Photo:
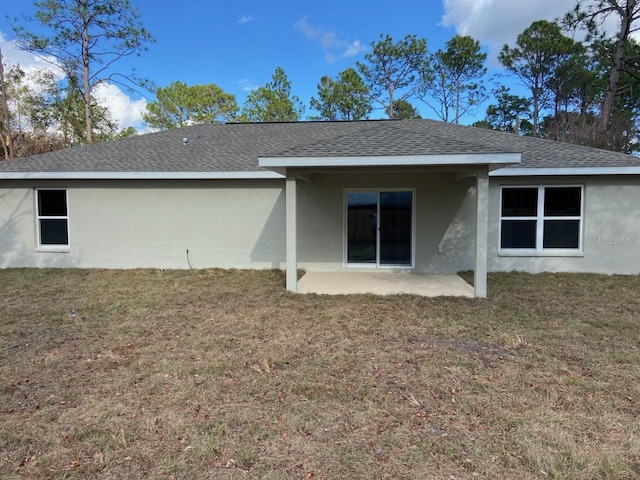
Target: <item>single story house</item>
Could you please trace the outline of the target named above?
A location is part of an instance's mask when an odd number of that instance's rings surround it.
[[[451,273],[475,270],[475,296],[486,297],[486,273],[491,271],[640,273],[640,161],[632,156],[546,140],[428,120],[415,119],[342,122],[252,123],[197,125],[76,148],[0,163],[0,267],[199,268],[287,268],[287,289],[296,291],[298,270],[389,269],[425,273]]]

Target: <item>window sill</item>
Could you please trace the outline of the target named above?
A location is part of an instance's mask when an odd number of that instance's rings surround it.
[[[507,250],[498,251],[498,256],[501,257],[584,257],[584,251],[564,250],[559,250],[535,251],[529,250],[525,251]]]
[[[35,251],[37,252],[44,253],[66,253],[70,252],[70,247],[68,246],[39,246],[41,247],[36,247]]]

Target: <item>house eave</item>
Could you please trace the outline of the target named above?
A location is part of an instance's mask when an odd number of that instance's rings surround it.
[[[640,166],[627,166],[625,167],[574,167],[552,168],[501,168],[493,170],[488,174],[492,177],[511,177],[534,176],[582,176],[605,175],[640,175]]]
[[[325,157],[259,157],[258,162],[259,166],[277,171],[284,168],[321,168],[350,167],[381,167],[444,166],[469,166],[478,165],[502,166],[521,163],[521,153],[497,153],[495,154],[468,154],[434,155],[384,156],[347,156]]]
[[[271,171],[241,171],[219,172],[79,172],[0,172],[0,180],[54,180],[58,179],[67,180],[219,180],[266,179],[280,179],[284,178],[281,174]]]

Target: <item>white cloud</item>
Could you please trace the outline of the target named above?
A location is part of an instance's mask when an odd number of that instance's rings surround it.
[[[360,41],[359,40],[355,40],[348,45],[347,48],[343,54],[343,58],[344,56],[346,58],[355,56],[362,52],[367,50],[367,46],[362,46]]]
[[[99,102],[107,107],[112,117],[122,130],[130,126],[138,128],[143,126],[142,115],[145,111],[147,102],[144,98],[136,100],[132,99],[114,84],[104,83],[97,86],[94,92],[95,97]],[[58,79],[63,79],[62,69],[55,67],[52,63],[30,53],[19,49],[15,41],[7,40],[4,34],[0,31],[0,46],[2,50],[3,62],[8,66],[18,65],[28,74],[44,69],[53,72]]]
[[[348,41],[337,37],[335,32],[323,30],[313,26],[308,21],[306,16],[295,22],[294,27],[302,33],[306,38],[319,45],[323,51],[327,62],[332,63],[340,58],[347,58],[355,56],[367,50],[367,47],[362,45],[359,40]]]
[[[513,0],[443,0],[445,13],[442,18],[442,26],[453,26],[458,34],[471,36],[487,46],[494,57],[504,44],[513,44],[519,34],[536,20],[546,20],[553,21],[573,9],[575,5],[575,0],[537,0],[533,1]]]
[[[254,17],[253,17],[249,15],[244,15],[246,16],[242,16],[238,21],[239,24],[245,24],[250,22],[254,20]]]
[[[143,125],[142,115],[146,110],[147,100],[143,98],[135,100],[130,97],[126,94],[116,85],[108,83],[101,83],[94,89],[94,95],[98,102],[107,108],[111,114],[113,120],[117,122],[119,129],[125,129],[131,126],[139,128]]]
[[[62,70],[56,66],[53,57],[48,61],[31,53],[25,51],[18,48],[17,42],[8,40],[4,34],[0,30],[0,47],[2,51],[3,63],[9,67],[19,65],[24,72],[28,74],[44,69],[51,71],[56,75],[56,77],[61,79],[63,76]]]
[[[497,57],[504,44],[513,45],[519,34],[537,20],[544,20],[553,21],[563,16],[575,8],[576,0],[537,0],[533,1],[515,0],[443,0],[444,12],[441,23],[444,27],[453,26],[458,34],[471,36],[489,48],[490,60],[495,66],[499,65]],[[610,15],[603,24],[604,31],[613,36],[617,34],[619,25],[616,15]],[[640,41],[640,31],[632,33],[633,38]],[[575,40],[580,40],[583,34],[578,33]],[[582,4],[587,4],[589,0],[584,0]]]
[[[243,79],[238,82],[238,83],[242,91],[245,91],[250,92],[259,88],[259,87],[253,84],[250,79]]]

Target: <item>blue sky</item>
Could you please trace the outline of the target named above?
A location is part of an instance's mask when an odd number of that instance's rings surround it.
[[[513,43],[518,33],[538,19],[554,19],[572,8],[575,0],[407,0],[403,2],[339,0],[309,1],[265,0],[245,0],[241,2],[216,2],[209,0],[186,0],[181,2],[161,0],[131,0],[140,12],[142,22],[156,40],[142,56],[119,63],[123,72],[134,66],[139,74],[150,79],[160,87],[179,80],[191,85],[213,83],[236,96],[241,106],[250,90],[269,81],[276,67],[281,66],[291,81],[293,93],[307,105],[322,75],[333,76],[362,60],[372,42],[387,33],[397,41],[410,33],[427,40],[429,50],[434,52],[457,33],[470,35],[479,40],[489,56],[490,74],[500,74],[501,70],[495,58],[503,43]],[[105,85],[99,95],[109,106],[123,128],[131,124],[142,129],[140,115],[148,99]],[[3,5],[3,15],[0,19],[0,41],[6,64],[20,63],[24,68],[33,68],[38,62],[24,52],[15,51],[13,42],[14,36],[5,17],[33,13],[33,2],[25,0]],[[416,100],[415,104],[424,118],[436,118],[427,106]],[[474,118],[465,118],[462,123],[470,123]],[[483,117],[483,108],[477,115]]]

